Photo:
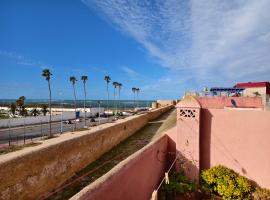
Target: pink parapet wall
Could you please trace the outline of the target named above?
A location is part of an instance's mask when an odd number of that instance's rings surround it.
[[[198,169],[195,173],[195,178],[198,172],[216,165],[222,164],[232,169],[254,181],[259,185],[270,189],[270,112],[257,108],[262,108],[261,99],[252,97],[200,97],[196,98],[192,97],[187,97],[177,105],[177,133],[170,137],[175,141],[178,153],[185,156],[189,161],[193,162],[194,160],[199,162],[194,164]],[[238,108],[223,109],[229,106],[233,98]],[[254,110],[238,109],[239,107],[246,108],[255,108]]]
[[[200,144],[200,117],[201,107],[198,101],[191,96],[188,96],[182,101],[177,104],[177,125],[176,144],[178,155],[181,165],[180,167],[184,169],[186,176],[192,180],[199,181],[200,177],[199,171],[200,167],[200,147],[199,142]]]
[[[236,171],[254,181],[262,187],[270,188],[270,111],[242,110],[206,109],[202,109],[201,122],[201,168],[204,169],[220,164],[222,164]]]
[[[215,108],[222,109],[226,107],[234,107],[233,103],[232,105],[232,100],[234,101],[236,106],[240,108],[259,108],[263,109],[264,105],[263,107],[262,98],[260,97],[214,97],[211,96],[207,97],[195,97],[196,99],[200,104],[202,108]]]
[[[80,192],[70,199],[73,200],[89,200],[87,199],[96,200],[149,200],[153,191],[157,188],[160,182],[164,176],[165,171],[167,167],[168,156],[167,152],[168,148],[169,138],[165,135],[154,142],[151,143],[125,160],[120,163],[108,173],[101,178],[96,181],[85,188]]]

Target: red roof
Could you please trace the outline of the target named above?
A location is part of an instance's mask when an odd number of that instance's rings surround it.
[[[240,88],[246,88],[261,87],[266,87],[266,93],[269,94],[270,94],[270,83],[268,82],[249,82],[245,83],[238,83],[233,87]]]

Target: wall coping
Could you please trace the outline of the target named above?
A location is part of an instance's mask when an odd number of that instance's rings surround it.
[[[149,113],[145,113],[137,115],[134,116],[130,116],[124,119],[120,119],[114,123],[108,123],[100,125],[101,126],[92,127],[88,130],[82,131],[67,132],[57,137],[42,141],[42,140],[36,142],[40,142],[41,144],[31,147],[27,147],[20,150],[1,155],[0,156],[0,165],[18,158],[21,157],[25,156],[30,155],[34,152],[37,152],[42,150],[45,149],[53,147],[65,142],[68,141],[83,137],[87,135],[96,133],[97,132],[105,130],[103,129],[108,129],[112,127],[140,117],[142,115],[146,115]],[[160,108],[149,111],[150,113],[155,111],[164,109],[164,108],[169,107],[171,106],[167,106]]]
[[[178,108],[201,108],[201,104],[199,102],[195,97],[188,95],[189,96],[185,96],[185,98],[179,102],[176,106]]]

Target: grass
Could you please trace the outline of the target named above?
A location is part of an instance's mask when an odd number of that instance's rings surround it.
[[[59,187],[64,189],[56,189],[55,191],[51,191],[51,196],[45,199],[52,199],[56,200],[63,199],[68,199],[74,195],[78,192],[83,188],[96,180],[103,175],[109,171],[120,162],[140,149],[147,145],[155,137],[160,134],[164,131],[174,126],[176,122],[176,116],[175,111],[176,110],[165,113],[155,120],[149,123],[144,127],[112,149],[106,153],[102,155],[99,159],[91,163],[83,169],[78,172],[61,186]],[[64,186],[70,184],[66,187]]]
[[[30,147],[39,145],[40,144],[42,143],[34,142],[32,142],[27,144],[21,145],[13,145],[5,147],[2,147],[0,150],[0,155],[6,154],[12,152],[20,150],[26,147]]]

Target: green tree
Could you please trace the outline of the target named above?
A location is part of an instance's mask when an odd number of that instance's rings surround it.
[[[40,112],[37,108],[33,108],[30,112],[31,115],[33,116],[37,116],[41,113]]]
[[[22,106],[21,115],[24,116],[28,116],[28,110],[27,110],[25,105]]]
[[[139,96],[140,88],[136,88],[137,98],[137,107],[139,107],[138,94]]]
[[[52,74],[49,70],[50,69],[44,69],[42,73],[42,75],[48,83],[49,97],[49,112],[50,116],[49,121],[50,126],[49,127],[49,137],[52,137],[53,136],[51,130],[51,113],[52,115],[51,110],[51,86],[50,81]]]
[[[108,87],[109,83],[111,80],[110,75],[109,77],[108,75],[104,77],[104,79],[106,82],[107,98],[107,111],[109,108],[109,91]]]
[[[12,103],[10,106],[9,112],[14,116],[16,112],[16,109],[17,107],[15,103]]]
[[[256,92],[253,92],[253,93],[256,97],[260,96],[260,94],[257,90]]]
[[[41,111],[44,116],[47,116],[45,115],[49,112],[48,107],[46,104],[43,104],[41,107]]]
[[[86,82],[88,79],[88,77],[86,76],[81,76],[81,80],[83,81],[84,89],[84,98],[85,96],[84,101],[84,125],[86,128],[86,109],[85,111],[86,105]]]
[[[118,107],[120,110],[120,96],[121,90],[123,86],[123,84],[119,83],[118,84]]]
[[[132,89],[133,95],[134,93],[133,99],[134,97],[133,102],[134,108],[135,110],[135,98],[136,88],[134,86]]]
[[[118,86],[118,82],[113,82],[112,85],[113,83],[114,91],[114,109],[117,110],[116,104],[117,106],[116,101],[116,97],[115,99],[116,93],[116,89]]]
[[[16,101],[16,104],[19,109],[19,115],[21,115],[22,117],[23,113],[22,110],[25,103],[26,98],[23,96],[19,97]]]
[[[76,93],[75,86],[77,80],[75,76],[71,76],[69,80],[70,80],[71,83],[73,88],[74,102],[75,116],[76,117],[77,103]]]

